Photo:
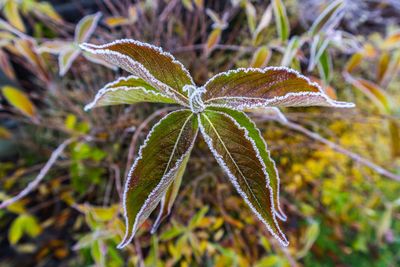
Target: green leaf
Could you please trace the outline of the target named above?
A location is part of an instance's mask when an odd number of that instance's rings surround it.
[[[59,68],[59,74],[60,76],[64,76],[71,66],[72,64],[75,60],[80,54],[80,50],[73,47],[69,47],[71,48],[65,49],[60,53],[58,58]]]
[[[174,180],[161,200],[160,209],[158,216],[152,228],[151,232],[154,233],[157,229],[161,222],[171,213],[172,207],[174,203],[178,193],[182,180],[182,178],[186,168],[188,160],[190,157],[189,153],[183,160],[177,172],[176,176]]]
[[[249,132],[244,128],[233,118],[227,114],[222,112],[210,110],[206,110],[198,115],[200,121],[199,126],[204,138],[221,167],[222,167],[241,196],[251,209],[264,224],[272,235],[284,246],[288,246],[288,242],[285,236],[281,231],[275,217],[274,205],[272,201],[272,188],[268,185],[266,167],[254,141],[250,136]]]
[[[332,26],[328,24],[333,20],[338,21],[339,15],[339,13],[342,9],[344,5],[343,4],[343,0],[336,0],[338,1],[333,1],[317,18],[312,25],[309,31],[311,35],[315,35],[319,33],[321,31],[325,31],[327,27]]]
[[[260,21],[257,26],[253,34],[253,42],[255,45],[259,43],[262,34],[269,25],[272,19],[272,7],[273,6],[269,5],[264,12]]]
[[[328,51],[326,50],[325,50],[320,57],[318,63],[318,69],[321,77],[325,83],[326,84],[328,84],[329,83],[331,79],[332,68],[332,60],[330,55]]]
[[[183,89],[185,85],[195,85],[189,73],[181,63],[174,58],[171,54],[164,52],[161,48],[134,40],[124,39],[103,45],[95,45],[86,43],[79,45],[82,49],[94,54],[98,54],[102,59],[127,71],[143,79],[155,88],[172,98],[177,102],[184,105],[188,105],[188,98]]]
[[[241,110],[274,106],[319,106],[338,107],[342,108],[347,107],[354,107],[353,103],[335,101],[329,98],[318,84],[312,82],[307,78],[294,70],[283,67],[270,67],[262,69],[247,69],[241,68],[218,74],[210,79],[205,85],[206,91],[203,96],[204,104],[214,106],[221,106]]]
[[[273,3],[273,8],[275,20],[279,36],[281,40],[281,41],[285,41],[289,38],[290,32],[290,26],[288,18],[286,13],[286,9],[284,5],[281,0],[273,0],[272,5]]]
[[[291,66],[293,59],[295,58],[299,48],[301,45],[301,43],[298,37],[297,36],[293,36],[286,47],[285,52],[282,59],[281,64],[283,66]]]
[[[49,40],[51,41],[46,41],[42,43],[41,44],[38,48],[37,51],[40,53],[44,53],[59,54],[63,52],[63,51],[67,49],[71,49],[72,44],[69,42],[67,42],[59,40]]]
[[[144,80],[140,78],[134,76],[130,76],[125,78],[123,76],[115,81],[108,84],[106,86],[99,90],[95,97],[94,101],[87,105],[86,104],[85,111],[96,107],[103,106],[115,105],[124,104],[132,104],[140,102],[152,102],[171,103],[175,103],[174,100],[164,95],[156,89],[150,85]]]
[[[34,217],[30,215],[23,214],[19,216],[18,216],[11,224],[8,237],[10,244],[15,245],[21,238],[25,233],[31,237],[35,237],[38,236],[41,232],[42,230],[35,217]]]
[[[140,149],[138,157],[133,165],[128,177],[125,187],[123,203],[124,203],[124,215],[126,223],[126,232],[123,240],[118,247],[122,248],[129,244],[138,228],[148,217],[155,208],[165,194],[168,188],[176,177],[185,158],[190,152],[198,131],[197,121],[190,110],[179,110],[171,113],[164,118],[154,126]]]
[[[97,14],[88,15],[82,18],[78,23],[75,29],[75,41],[76,43],[80,43],[88,41],[88,40],[93,33],[95,29],[96,28],[101,16],[100,12],[95,13]]]
[[[271,157],[269,152],[267,148],[267,145],[259,130],[254,123],[245,113],[226,108],[215,108],[211,107],[207,109],[222,112],[228,115],[234,119],[238,124],[248,132],[248,136],[252,141],[256,147],[263,162],[266,168],[265,170],[268,175],[266,178],[269,185],[272,189],[272,197],[276,215],[282,220],[286,221],[286,216],[282,210],[280,206],[279,199],[279,175],[275,163]]]

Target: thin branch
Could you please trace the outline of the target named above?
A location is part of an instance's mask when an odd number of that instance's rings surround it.
[[[276,121],[289,128],[302,133],[307,136],[322,143],[326,145],[332,149],[349,157],[355,161],[370,168],[380,174],[388,178],[392,179],[396,181],[400,181],[400,175],[395,174],[374,163],[367,159],[362,157],[359,155],[348,150],[333,142],[328,140],[298,124],[289,121],[285,122],[280,120],[274,119]]]
[[[14,203],[18,201],[27,195],[35,189],[43,179],[65,149],[66,147],[77,139],[78,138],[74,137],[66,140],[58,146],[56,150],[53,151],[49,159],[42,169],[40,171],[36,178],[28,184],[28,186],[24,189],[17,195],[11,198],[4,201],[0,204],[0,209],[1,209],[5,208]]]

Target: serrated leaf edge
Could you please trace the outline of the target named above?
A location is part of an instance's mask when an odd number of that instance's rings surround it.
[[[106,84],[103,88],[100,89],[96,95],[94,100],[90,103],[85,106],[83,110],[87,111],[95,107],[96,103],[99,101],[102,96],[108,92],[113,92],[119,90],[123,90],[127,91],[134,90],[140,90],[147,94],[152,94],[156,96],[159,96],[169,98],[169,97],[165,95],[161,92],[152,91],[140,86],[134,87],[123,86],[115,87],[111,87],[113,86],[121,81],[127,81],[130,79],[138,79],[140,78],[134,75],[132,75],[125,77],[121,77],[114,81]]]
[[[155,50],[161,54],[170,58],[174,64],[177,64],[181,69],[189,78],[191,82],[191,85],[195,85],[192,77],[188,71],[181,62],[175,59],[173,55],[165,51],[161,48],[150,44],[131,39],[121,39],[105,44],[101,45],[97,45],[88,43],[83,43],[79,45],[82,49],[88,52],[95,54],[109,54],[126,59],[130,63],[135,66],[139,69],[154,83],[160,87],[165,89],[167,94],[171,97],[176,101],[186,107],[188,103],[184,102],[177,97],[176,94],[181,95],[187,99],[188,97],[182,94],[173,88],[157,79],[140,63],[125,55],[121,53],[114,51],[107,50],[107,47],[118,44],[131,43],[135,44],[135,45],[147,47]],[[101,50],[95,50],[99,48]]]
[[[285,236],[280,229],[278,224],[276,220],[275,213],[274,202],[272,198],[272,189],[269,183],[268,173],[266,171],[266,167],[253,140],[248,136],[248,132],[245,128],[240,126],[232,117],[222,112],[212,111],[213,112],[220,113],[232,120],[237,127],[245,132],[244,137],[251,142],[253,148],[256,152],[257,157],[263,167],[263,172],[267,180],[268,189],[270,192],[271,204],[271,208],[272,218],[277,227],[276,227],[284,239],[282,239],[274,232],[269,224],[261,215],[255,208],[248,199],[247,195],[242,191],[236,177],[232,173],[227,166],[222,157],[214,148],[212,142],[212,138],[206,133],[203,125],[202,125],[200,116],[205,116],[212,126],[212,123],[204,113],[198,115],[198,124],[201,132],[206,142],[217,161],[226,173],[230,179],[232,183],[240,195],[253,212],[257,217],[266,227],[271,234],[279,241],[281,245],[286,247],[289,243]]]
[[[265,140],[262,136],[261,132],[256,125],[252,119],[245,113],[241,111],[237,111],[242,113],[242,114],[252,125],[261,139],[264,146],[264,150],[266,151],[268,158],[272,163],[277,179],[277,188],[276,192],[277,202],[277,207],[275,207],[274,211],[276,216],[280,218],[282,221],[286,221],[287,217],[280,207],[280,179],[278,170],[275,162],[272,158],[269,149],[268,151],[268,146]],[[266,178],[267,184],[269,184],[272,190],[271,192],[273,200],[273,193],[274,189],[272,187],[270,183],[269,175],[266,169],[266,166],[264,162],[258,149],[257,150],[257,156],[262,162],[263,168],[263,172],[267,174]],[[257,148],[257,147],[254,140],[250,136],[247,136],[252,143],[253,147]],[[228,114],[223,112],[219,112],[221,113],[228,117],[235,122],[236,122],[235,118],[234,118]],[[248,130],[244,127],[240,127],[247,130],[246,134],[248,135]],[[273,107],[279,111],[280,112],[279,108]],[[216,111],[212,110],[214,112],[218,112],[220,111]],[[236,123],[234,124],[238,125],[240,124]]]
[[[154,130],[158,126],[170,115],[174,113],[186,110],[187,109],[183,109],[171,112],[156,123],[148,134],[144,142],[141,146],[139,150],[138,156],[135,161],[130,170],[127,178],[125,184],[123,198],[123,205],[125,222],[126,228],[125,235],[123,239],[117,248],[121,249],[128,245],[132,240],[138,227],[138,219],[143,212],[144,209],[148,204],[151,198],[167,178],[178,169],[180,165],[183,161],[186,156],[190,153],[197,137],[198,131],[196,131],[195,135],[191,144],[189,148],[181,157],[176,163],[174,167],[166,174],[163,176],[158,184],[152,191],[148,196],[141,208],[137,214],[132,228],[132,233],[130,237],[128,237],[129,233],[129,229],[127,213],[126,199],[128,191],[128,185],[131,179],[131,176],[139,161],[142,157],[142,152],[150,138]],[[186,124],[195,114],[190,114],[185,122],[182,127],[181,132]],[[178,141],[180,138],[180,134],[179,136]]]
[[[251,108],[255,108],[264,107],[268,105],[268,104],[277,100],[283,100],[288,98],[292,96],[320,96],[324,98],[332,107],[345,108],[351,108],[355,106],[354,103],[346,102],[336,101],[328,97],[318,83],[312,81],[307,77],[301,74],[297,71],[286,67],[281,67],[271,66],[273,67],[259,68],[240,68],[219,73],[214,76],[208,80],[204,86],[207,91],[207,86],[213,81],[217,78],[221,76],[228,76],[231,74],[242,72],[246,73],[250,72],[254,72],[265,73],[268,71],[275,71],[284,70],[288,72],[296,75],[296,77],[305,80],[309,85],[317,88],[320,92],[310,92],[288,93],[283,96],[279,96],[267,99],[263,98],[247,97],[241,96],[237,96],[227,97],[229,96],[211,98],[204,101],[205,106],[210,106],[225,107],[240,110]],[[263,103],[251,104],[245,105],[247,104],[238,105],[236,108],[232,106],[228,105],[219,104],[215,104],[209,103],[215,100],[219,99],[234,99],[257,100]]]

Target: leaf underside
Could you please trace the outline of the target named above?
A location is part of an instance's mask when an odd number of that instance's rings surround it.
[[[113,82],[108,84],[97,93],[94,101],[89,104],[84,108],[87,110],[95,107],[124,104],[132,104],[140,102],[148,102],[171,103],[175,103],[174,100],[164,95],[145,81],[142,79],[134,76],[130,76],[125,78],[121,78]]]
[[[126,182],[123,201],[124,207],[126,226],[126,232],[123,240],[118,247],[122,248],[130,242],[139,226],[147,219],[150,214],[156,207],[177,175],[182,164],[190,152],[197,134],[198,128],[196,117],[188,110],[179,110],[171,113],[154,126],[139,151],[139,156],[133,165]]]
[[[161,50],[161,48],[133,40],[125,39],[113,42],[105,45],[81,44],[81,48],[87,51],[98,55],[111,64],[115,65],[145,80],[154,87],[178,101],[180,104],[187,105],[188,101],[187,96],[183,89],[184,85],[195,85],[189,73],[181,63],[174,59],[172,55]]]
[[[295,71],[284,67],[269,67],[264,69],[239,69],[218,74],[209,80],[205,85],[206,91],[203,98],[206,105],[219,106],[242,110],[252,108],[257,108],[275,106],[313,106],[344,107],[353,107],[355,104],[331,100],[316,83],[312,83],[309,79]]]
[[[283,246],[287,246],[288,242],[284,234],[282,233],[276,220],[274,206],[272,198],[272,188],[268,185],[266,168],[261,157],[254,140],[251,139],[248,131],[244,128],[230,116],[225,113],[208,109],[198,115],[199,119],[199,125],[204,138],[220,165],[228,175],[237,190],[251,209],[266,226],[270,232]]]

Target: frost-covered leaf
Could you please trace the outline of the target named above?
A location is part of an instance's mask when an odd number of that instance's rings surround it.
[[[291,66],[293,59],[295,58],[298,51],[301,46],[301,41],[298,36],[293,36],[286,47],[281,63],[282,66]]]
[[[87,51],[98,55],[111,64],[118,66],[131,73],[145,80],[154,87],[171,97],[181,104],[188,105],[188,100],[187,96],[183,89],[184,85],[195,85],[189,73],[181,63],[174,58],[171,54],[164,52],[161,48],[134,40],[124,39],[102,45],[86,44],[88,43],[81,44],[81,48]]]
[[[206,110],[199,114],[199,126],[206,142],[220,165],[224,170],[239,193],[251,209],[264,224],[270,232],[283,246],[287,246],[288,242],[284,234],[282,233],[276,220],[273,199],[272,188],[268,185],[266,167],[254,140],[251,138],[248,130],[240,125],[234,118],[224,113],[210,110]]]
[[[82,55],[88,60],[93,63],[102,65],[108,68],[116,71],[117,69],[118,71],[118,67],[109,63],[102,58],[95,54],[89,53],[85,51],[81,51],[83,52]]]
[[[161,201],[159,214],[158,215],[156,221],[155,221],[151,231],[153,233],[155,232],[160,224],[171,212],[174,203],[181,185],[183,175],[185,171],[190,155],[189,153],[184,159],[182,163],[177,172],[176,176],[174,180],[163,197]]]
[[[72,45],[70,44],[72,43],[60,40],[53,40],[49,41],[46,41],[41,44],[38,48],[38,52],[40,53],[44,53],[59,54],[65,50],[66,49],[70,49]]]
[[[58,58],[59,68],[59,74],[60,76],[64,76],[71,66],[74,60],[79,56],[80,52],[80,50],[73,47],[70,48],[65,50],[64,50],[60,53]]]
[[[272,19],[272,7],[270,4],[264,12],[261,19],[256,28],[254,33],[253,34],[253,42],[257,45],[259,41],[261,36],[264,31],[269,25]]]
[[[204,103],[207,105],[227,107],[240,110],[276,106],[309,106],[348,107],[354,107],[353,103],[335,101],[329,98],[323,91],[318,84],[311,82],[308,78],[293,70],[283,67],[269,67],[264,69],[242,68],[218,74],[209,80],[205,85],[206,91],[203,97]]]
[[[279,36],[282,41],[286,41],[289,37],[290,33],[290,26],[288,18],[286,13],[286,9],[282,1],[283,0],[273,0],[272,3],[274,14],[276,24]]]
[[[258,151],[261,158],[265,165],[268,176],[266,177],[267,183],[271,186],[272,190],[272,196],[274,204],[276,215],[282,220],[286,220],[286,216],[283,212],[280,206],[279,199],[279,175],[275,163],[271,157],[269,152],[265,141],[260,132],[254,123],[245,113],[226,108],[211,108],[211,107],[207,110],[213,110],[222,112],[228,115],[234,119],[241,127],[247,129],[248,137],[252,139]]]
[[[326,32],[329,28],[333,28],[343,15],[344,14],[340,12],[343,10],[344,4],[343,0],[336,0],[338,1],[334,1],[328,6],[324,10],[317,18],[314,22],[310,29],[310,31],[311,35],[315,35],[319,33],[320,31],[324,31]],[[341,13],[340,15],[338,14]]]
[[[142,79],[134,76],[130,76],[125,78],[123,77],[115,81],[108,84],[101,89],[100,89],[95,98],[94,101],[87,105],[86,104],[85,111],[95,107],[104,106],[124,104],[133,104],[139,102],[152,102],[171,103],[175,103],[173,100],[165,96],[156,89],[150,85]]]
[[[100,21],[101,13],[99,12],[95,13],[97,14],[88,15],[81,19],[78,23],[75,29],[75,42],[80,43],[88,41],[88,40],[93,33],[95,29],[97,26],[99,19]]]
[[[172,182],[175,178],[185,158],[190,152],[197,134],[198,127],[196,117],[188,110],[181,110],[170,113],[152,128],[140,150],[139,155],[132,167],[125,185],[124,197],[123,201],[124,205],[124,213],[126,224],[126,232],[123,241],[119,244],[119,248],[125,247],[132,239],[137,229],[148,217],[158,204]]]

